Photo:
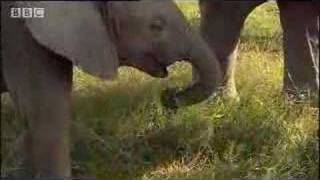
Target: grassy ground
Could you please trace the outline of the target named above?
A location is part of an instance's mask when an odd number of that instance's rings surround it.
[[[317,112],[307,105],[299,104],[284,104],[280,95],[282,74],[282,65],[281,32],[279,24],[276,5],[271,2],[260,7],[251,14],[242,33],[236,79],[237,85],[241,100],[239,103],[226,102],[218,98],[212,98],[200,104],[181,109],[176,113],[167,112],[160,105],[159,94],[164,87],[177,85],[182,86],[191,79],[191,69],[189,65],[184,63],[178,63],[170,69],[170,77],[163,80],[155,79],[131,68],[121,68],[119,78],[114,81],[105,82],[75,70],[72,143],[72,150],[73,166],[75,174],[92,176],[102,180],[135,180],[156,180],[160,179],[175,180],[231,180],[232,178],[269,180],[277,178],[317,179],[319,162],[318,138],[317,133],[318,129]],[[21,130],[23,125],[21,121],[12,121],[18,117],[13,111],[12,105],[4,99],[5,106],[2,112],[2,153],[4,158],[2,162],[2,173],[16,167],[13,140]],[[196,4],[191,2],[179,3],[179,5],[193,24],[197,27],[199,14]]]

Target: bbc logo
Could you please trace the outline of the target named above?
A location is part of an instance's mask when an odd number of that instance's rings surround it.
[[[44,18],[45,12],[44,8],[11,8],[10,13],[10,17],[13,18]]]

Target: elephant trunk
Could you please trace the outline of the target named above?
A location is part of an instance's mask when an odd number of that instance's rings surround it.
[[[193,68],[193,74],[196,74],[197,76],[194,82],[184,89],[180,91],[169,89],[164,92],[162,98],[165,106],[170,108],[174,108],[191,105],[202,101],[208,98],[217,88],[222,79],[222,74],[220,69],[220,65],[213,51],[209,47],[205,41],[198,34],[196,37],[194,34],[191,40],[191,47],[188,51],[186,61],[190,62]]]

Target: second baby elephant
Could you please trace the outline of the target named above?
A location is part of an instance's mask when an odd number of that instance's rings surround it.
[[[34,179],[70,179],[71,173],[68,136],[70,119],[72,76],[72,65],[78,66],[88,73],[106,79],[115,76],[118,67],[122,65],[135,67],[153,76],[162,78],[167,76],[167,67],[178,60],[185,60],[190,62],[201,78],[182,91],[167,91],[164,97],[169,96],[167,105],[180,106],[197,103],[211,95],[220,80],[220,67],[213,53],[200,36],[191,31],[186,20],[173,1],[144,1],[134,2],[125,1],[95,2],[57,2],[50,1],[36,2],[1,2],[2,72],[5,85],[22,117],[27,120],[28,128],[24,143],[27,154],[26,161]],[[44,18],[10,18],[9,14],[12,7],[33,7],[44,8],[45,12]]]
[[[299,2],[281,1],[277,1],[280,13],[280,20],[283,31],[284,68],[283,87],[284,92],[295,95],[303,94],[307,94],[311,95],[312,100],[316,106],[318,106],[319,80],[319,15],[320,3],[315,1],[303,1]],[[223,83],[226,94],[232,97],[236,97],[237,95],[234,76],[237,45],[241,30],[248,15],[258,6],[266,2],[265,0],[249,1],[222,1],[200,0],[201,18],[201,33],[215,52],[221,65],[224,80]]]

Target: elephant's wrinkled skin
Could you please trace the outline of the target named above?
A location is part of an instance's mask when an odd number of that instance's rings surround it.
[[[319,83],[319,15],[320,9],[319,2],[313,1],[298,2],[282,1],[277,1],[280,12],[280,19],[283,30],[284,68],[283,88],[284,92],[296,94],[300,92],[311,92],[313,102],[318,103]],[[231,1],[233,2],[222,1],[200,0],[201,18],[201,33],[215,52],[221,65],[224,80],[222,81],[228,96],[237,97],[234,76],[236,51],[241,29],[248,14],[258,6],[265,2],[260,0],[254,1]]]
[[[71,176],[68,133],[69,132],[72,80],[72,66],[76,65],[82,68],[87,73],[107,79],[114,76],[119,65],[127,65],[135,67],[156,77],[167,77],[166,67],[178,60],[184,59],[190,62],[200,76],[199,80],[183,91],[177,93],[173,102],[179,105],[186,105],[198,102],[210,96],[220,80],[220,68],[218,62],[210,49],[200,36],[190,31],[185,18],[172,1],[150,1],[146,0],[137,2],[94,2],[90,1],[84,2],[1,2],[2,70],[4,80],[1,85],[5,82],[6,86],[22,117],[27,120],[28,128],[25,139],[26,162],[34,177],[41,179],[50,178],[56,179],[67,178]],[[10,7],[45,7],[45,18],[36,18],[22,19],[9,17]],[[192,96],[200,92],[206,92],[199,96]]]

